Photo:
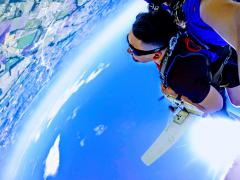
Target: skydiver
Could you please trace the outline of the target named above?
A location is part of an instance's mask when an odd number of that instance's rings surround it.
[[[188,33],[189,32],[201,41],[206,45],[223,46],[229,44],[235,49],[238,54],[238,74],[240,78],[240,19],[240,0],[185,0],[146,0],[149,4],[149,10],[155,10],[164,5],[163,3],[169,6],[176,17],[176,19],[184,20],[187,24]]]
[[[137,16],[132,28],[127,37],[127,40],[129,44],[128,52],[135,61],[144,63],[149,62],[155,62],[160,72],[162,92],[165,94],[170,94],[176,98],[190,103],[197,107],[206,113],[213,113],[222,109],[224,105],[224,100],[220,93],[226,89],[231,103],[236,106],[240,106],[240,84],[238,75],[237,54],[233,47],[227,46],[223,49],[222,54],[217,54],[210,51],[181,27],[175,23],[175,17],[168,11],[153,11],[146,13],[141,13]]]

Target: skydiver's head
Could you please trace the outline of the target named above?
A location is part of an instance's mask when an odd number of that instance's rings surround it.
[[[158,63],[163,57],[169,42],[172,36],[176,34],[178,29],[176,24],[174,23],[174,19],[169,13],[165,11],[155,12],[142,13],[138,14],[130,32],[127,37],[127,40],[129,44],[128,53],[131,54],[134,60],[140,62],[145,62],[154,61]]]

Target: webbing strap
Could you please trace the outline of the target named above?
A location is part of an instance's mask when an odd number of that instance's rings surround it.
[[[231,46],[228,46],[228,48],[229,52],[227,56],[216,73],[213,75],[212,79],[212,83],[215,85],[219,86],[221,82],[220,78],[222,75],[222,74],[224,67],[228,62],[232,54],[232,51]]]
[[[161,62],[160,73],[160,77],[162,82],[165,87],[168,87],[167,77],[166,72],[169,72],[167,71],[166,70],[166,69],[169,63],[169,59],[172,54],[173,50],[174,50],[179,38],[181,33],[177,33],[176,36],[174,36],[170,39],[169,43],[169,47],[167,48],[166,53],[162,61]]]

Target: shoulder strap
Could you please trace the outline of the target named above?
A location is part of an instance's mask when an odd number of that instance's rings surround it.
[[[230,58],[232,55],[232,50],[231,46],[228,46],[224,48],[223,51],[228,51],[226,52],[227,54],[227,55],[221,65],[217,72],[213,75],[212,80],[212,84],[218,86],[220,86],[222,73],[225,66],[228,62]]]
[[[179,38],[181,34],[179,33],[177,33],[175,37],[174,35],[170,40],[169,43],[169,47],[167,48],[166,53],[162,61],[161,60],[160,71],[160,78],[162,82],[165,87],[168,87],[167,77],[169,72],[169,66],[170,60],[169,60],[174,50]],[[173,64],[172,62],[171,64]]]

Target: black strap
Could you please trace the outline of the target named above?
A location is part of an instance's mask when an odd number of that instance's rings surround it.
[[[227,49],[228,53],[226,57],[222,63],[220,67],[217,72],[213,75],[211,83],[212,81],[213,85],[220,86],[222,73],[225,66],[228,62],[232,54],[232,50],[231,46],[228,46]]]
[[[167,48],[166,53],[162,61],[161,60],[160,73],[160,78],[162,82],[165,87],[168,87],[167,77],[170,70],[169,65],[169,60],[174,50],[179,38],[182,34],[180,31],[179,33],[178,33],[170,39],[169,43],[169,47]]]

